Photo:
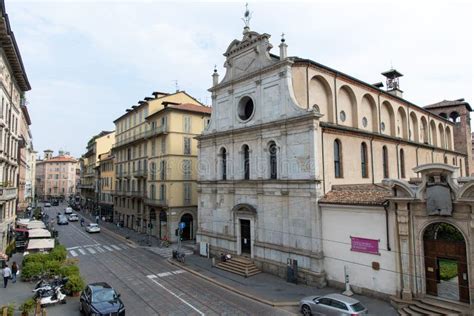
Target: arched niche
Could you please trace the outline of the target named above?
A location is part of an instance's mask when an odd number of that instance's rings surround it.
[[[332,98],[332,92],[330,86],[326,80],[321,76],[314,76],[309,83],[309,105],[317,109],[320,113],[324,115],[320,120],[330,122],[334,122],[334,114]]]

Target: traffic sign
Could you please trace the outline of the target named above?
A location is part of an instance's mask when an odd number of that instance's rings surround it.
[[[179,228],[182,229],[184,229],[186,225],[185,222],[180,222],[179,224]]]

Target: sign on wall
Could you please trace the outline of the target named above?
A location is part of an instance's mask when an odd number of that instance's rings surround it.
[[[379,240],[356,237],[352,237],[351,235],[351,251],[366,253],[380,255],[379,250]]]

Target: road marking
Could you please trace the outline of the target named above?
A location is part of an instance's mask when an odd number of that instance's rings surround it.
[[[86,248],[91,254],[95,254],[97,252],[92,248]]]
[[[70,254],[74,257],[78,256],[78,254],[73,250],[68,251],[70,252]]]
[[[138,247],[134,244],[130,243],[126,245],[130,247],[132,248],[136,248]]]
[[[130,248],[125,244],[120,244],[121,247],[125,249],[126,249]]]
[[[84,248],[89,247],[100,246],[100,244],[99,243],[95,243],[97,244],[84,245],[72,247],[66,248],[67,250],[71,250],[79,248]]]
[[[86,252],[81,248],[76,249],[83,255],[86,255]]]
[[[175,270],[177,271],[172,271],[173,274],[180,274],[185,272],[187,271],[181,270]]]
[[[153,279],[153,278],[157,278],[157,276],[152,274],[153,275],[147,275],[148,278]]]
[[[170,272],[165,272],[157,274],[158,277],[164,277],[172,275],[172,273]]]
[[[122,249],[115,245],[111,245],[111,247],[117,250],[122,250]]]
[[[113,249],[105,245],[103,245],[104,248],[109,251],[113,251]]]
[[[201,315],[206,315],[188,302],[180,297],[183,294],[179,295],[178,295],[173,292],[164,286],[160,283],[155,280],[155,278],[148,276],[148,277],[151,281],[159,286],[172,295],[177,298],[185,304],[187,305]]]
[[[103,253],[106,251],[99,246],[97,246],[96,249],[98,252]]]

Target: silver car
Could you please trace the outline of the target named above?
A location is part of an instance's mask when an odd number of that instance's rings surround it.
[[[311,296],[301,299],[300,304],[300,310],[305,316],[314,315],[364,315],[368,313],[368,310],[357,300],[344,295],[338,294],[330,294],[323,296]]]

